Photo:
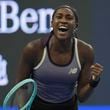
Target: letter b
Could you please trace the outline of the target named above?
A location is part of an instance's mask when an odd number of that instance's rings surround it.
[[[1,25],[0,29],[0,33],[12,33],[18,30],[19,26],[19,19],[17,15],[19,10],[19,8],[16,2],[14,1],[0,1],[0,5],[1,11],[0,9],[1,17],[1,22],[0,20],[1,24],[0,22]],[[8,20],[11,20],[12,21],[12,25],[9,27],[8,25],[8,23],[9,25]],[[9,12],[8,13],[8,9],[10,6],[11,11]]]

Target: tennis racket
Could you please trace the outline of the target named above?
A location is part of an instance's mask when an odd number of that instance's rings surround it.
[[[7,110],[7,107],[10,106],[17,106],[18,108],[18,110],[30,110],[32,103],[37,93],[37,85],[35,81],[33,79],[29,78],[30,79],[26,79],[16,84],[8,93],[4,99],[3,104],[3,110]]]

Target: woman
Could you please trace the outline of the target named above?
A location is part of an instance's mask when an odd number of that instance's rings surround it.
[[[49,37],[41,38],[33,41],[27,44],[23,51],[20,61],[19,69],[18,70],[18,74],[16,82],[18,82],[31,76],[37,83],[38,93],[32,105],[31,110],[76,110],[78,109],[77,102],[77,101],[84,102],[90,95],[98,84],[100,79],[100,76],[103,70],[103,66],[97,63],[94,64],[94,54],[93,49],[91,45],[79,39],[77,39],[76,32],[76,31],[78,27],[78,19],[77,15],[76,10],[69,6],[65,5],[58,7],[54,12],[52,18],[51,25],[53,29]]]

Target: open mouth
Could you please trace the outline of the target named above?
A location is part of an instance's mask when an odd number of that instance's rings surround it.
[[[63,26],[61,26],[57,29],[61,32],[65,32],[68,31],[68,28]]]

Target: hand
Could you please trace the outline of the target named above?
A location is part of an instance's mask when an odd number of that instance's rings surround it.
[[[90,68],[90,72],[92,77],[92,81],[93,80],[97,81],[100,77],[103,71],[103,66],[97,63],[95,64],[93,64]]]

